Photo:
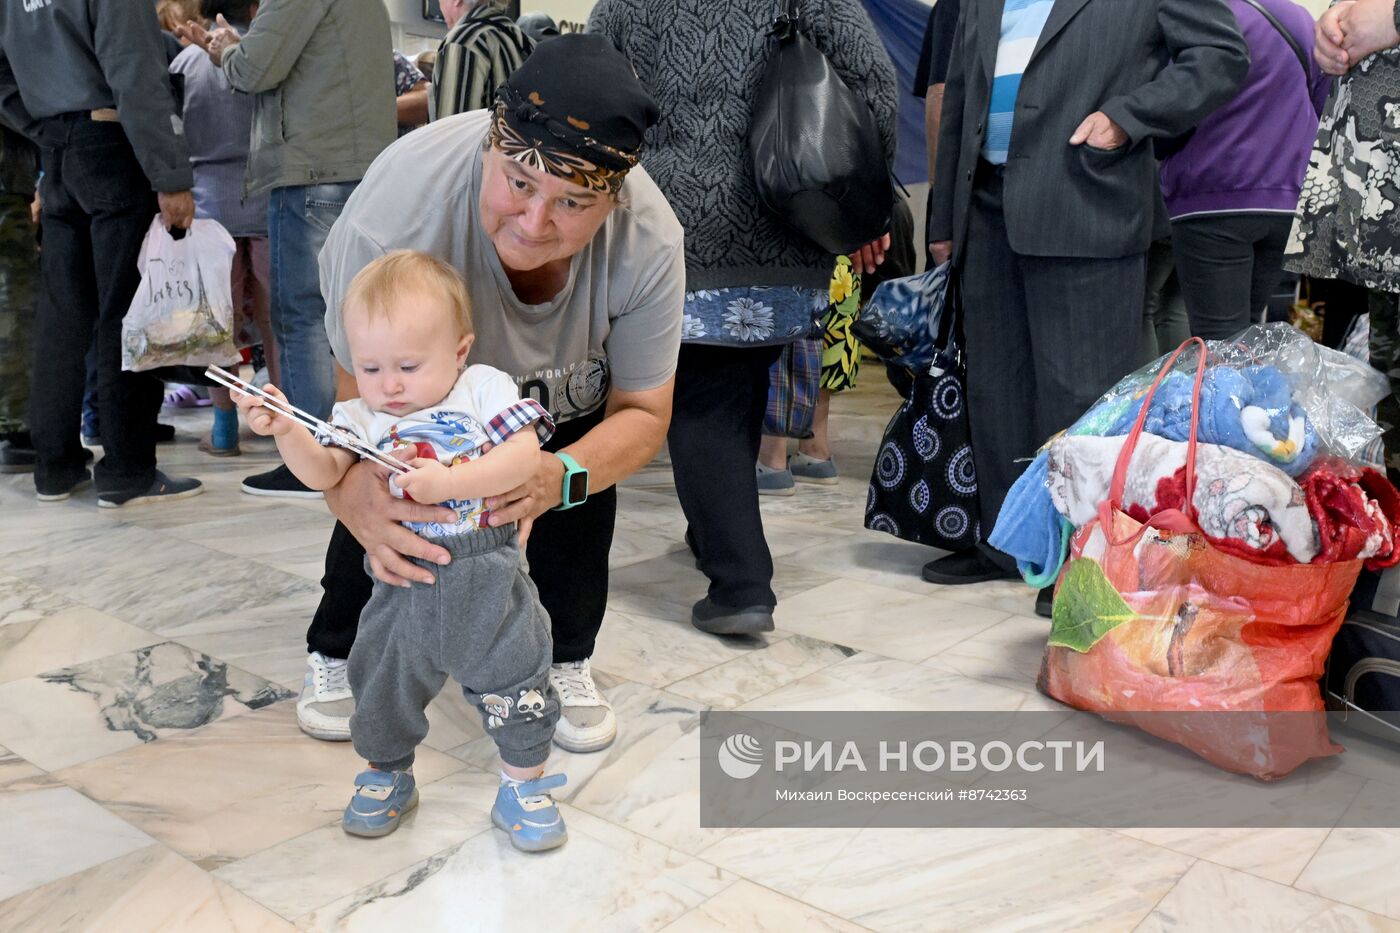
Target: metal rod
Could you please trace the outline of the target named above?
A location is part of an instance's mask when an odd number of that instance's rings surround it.
[[[391,457],[330,424],[319,419],[285,401],[279,399],[217,366],[211,365],[205,371],[206,376],[223,386],[257,398],[275,413],[284,416],[306,428],[318,437],[325,436],[330,438],[332,442],[379,464],[400,475],[411,473],[413,469],[401,461]]]

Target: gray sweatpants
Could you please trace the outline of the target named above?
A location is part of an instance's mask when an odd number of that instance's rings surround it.
[[[560,708],[547,677],[552,658],[551,625],[533,584],[521,565],[514,524],[435,540],[453,555],[447,567],[420,563],[435,575],[437,583],[400,588],[375,580],[372,594],[362,613],[347,672],[357,707],[349,722],[355,750],[370,763],[384,770],[404,770],[413,763],[415,750],[429,731],[424,711],[451,675],[478,710],[506,765],[525,768],[545,762]]]

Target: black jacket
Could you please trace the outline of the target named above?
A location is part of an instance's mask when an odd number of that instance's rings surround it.
[[[1012,250],[1022,255],[1113,258],[1147,251],[1152,239],[1154,209],[1159,199],[1152,139],[1178,136],[1233,96],[1249,70],[1249,54],[1226,0],[1057,0],[1020,84],[1004,181],[1004,218]],[[954,240],[955,257],[962,254],[974,177],[983,140],[1000,32],[1004,0],[966,0],[945,88],[939,149],[928,230],[928,241]],[[1129,134],[1129,142],[1110,152],[1067,142],[1083,119],[1102,110]]]

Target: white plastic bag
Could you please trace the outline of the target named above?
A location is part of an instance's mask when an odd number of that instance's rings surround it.
[[[148,230],[137,262],[142,272],[141,284],[122,323],[123,370],[136,371],[171,365],[206,366],[210,364],[229,365],[241,358],[234,341],[231,278],[235,241],[216,220],[197,218],[181,240],[174,240],[157,214]]]

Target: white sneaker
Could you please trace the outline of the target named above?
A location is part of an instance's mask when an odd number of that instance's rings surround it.
[[[579,661],[551,665],[548,680],[560,698],[561,714],[556,727],[553,739],[556,744],[567,751],[584,753],[602,750],[613,743],[617,732],[615,715],[607,700],[599,691],[591,675],[589,658]]]
[[[317,651],[308,656],[306,675],[297,705],[298,724],[302,731],[315,738],[328,741],[349,741],[351,737],[349,719],[354,710],[354,701],[348,681],[348,664],[346,660],[328,658]]]

